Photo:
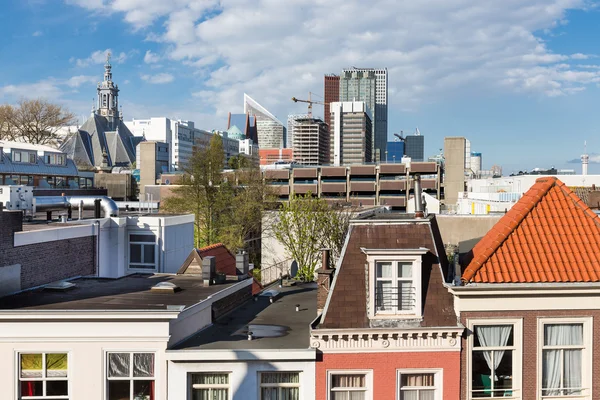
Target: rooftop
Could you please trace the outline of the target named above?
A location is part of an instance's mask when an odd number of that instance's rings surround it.
[[[280,293],[271,305],[268,296],[258,296],[255,301],[250,301],[223,318],[218,320],[210,327],[201,331],[176,347],[177,349],[200,350],[208,350],[225,349],[229,350],[250,349],[309,349],[309,326],[316,316],[316,297],[317,287],[316,283],[302,283],[294,286],[281,288],[274,286],[266,289],[265,294],[274,289]],[[248,331],[253,332],[254,336],[253,340],[248,340]],[[298,303],[299,311],[295,311]]]
[[[81,278],[69,281],[75,284],[74,288],[63,291],[54,291],[42,288],[23,292],[2,298],[0,302],[0,309],[6,310],[164,310],[169,306],[182,306],[189,307],[234,284],[229,283],[204,287],[202,278],[197,276],[185,276],[165,274],[148,275],[144,274],[135,274],[117,279],[87,278]],[[180,287],[182,291],[171,293],[151,292],[150,288],[160,282],[170,282]]]
[[[53,147],[45,145],[27,143],[23,142],[12,141],[0,140],[0,147],[7,149],[34,150],[34,151],[58,153],[63,153],[63,152]]]
[[[466,283],[532,283],[561,282],[600,282],[600,218],[570,189],[560,180],[555,177],[544,177],[538,179],[525,195],[515,204],[473,248],[470,261],[464,271],[462,278]]]

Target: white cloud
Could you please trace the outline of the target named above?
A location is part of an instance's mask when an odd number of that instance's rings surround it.
[[[78,75],[67,79],[59,79],[51,77],[32,83],[13,84],[4,86],[0,86],[0,98],[4,101],[15,101],[24,98],[46,98],[52,101],[62,100],[66,92],[87,85],[94,85],[98,81],[96,76]]]
[[[190,88],[203,94],[197,98],[204,107],[215,110],[216,118],[222,118],[230,111],[240,111],[243,92],[249,93],[283,119],[288,112],[301,112],[306,109],[287,100],[292,96],[301,96],[309,91],[321,92],[325,73],[339,73],[342,68],[352,66],[389,67],[389,103],[392,110],[415,110],[421,103],[439,101],[456,95],[458,91],[512,91],[545,96],[570,95],[598,82],[600,71],[573,64],[574,60],[585,60],[590,56],[577,52],[577,42],[573,43],[573,53],[563,54],[555,52],[537,33],[560,34],[568,23],[566,16],[568,9],[589,9],[588,0],[505,0],[472,2],[467,0],[431,0],[399,2],[395,0],[371,0],[367,6],[361,0],[170,0],[70,0],[90,9],[119,15],[135,29],[145,28],[146,38],[164,45],[166,56],[205,77],[204,87]]]
[[[98,81],[98,77],[94,76],[80,75],[76,76],[74,76],[70,78],[64,82],[67,86],[74,88],[77,88],[82,85],[88,83],[95,83]]]
[[[158,54],[151,52],[153,51],[147,50],[144,57],[144,62],[148,64],[151,64],[159,62],[161,58],[160,57]]]
[[[106,62],[107,56],[110,52],[111,56],[111,62],[114,63],[120,64],[126,61],[129,55],[121,51],[119,54],[112,53],[114,52],[110,49],[100,50],[95,51],[88,57],[84,59],[76,59],[73,57],[70,58],[70,62],[75,62],[77,67],[86,67],[90,65],[99,64],[103,64]]]
[[[160,74],[153,75],[145,74],[141,75],[141,79],[149,83],[156,84],[164,84],[172,82],[174,80],[174,76],[168,73],[158,73]]]
[[[43,32],[38,30],[38,31],[33,32],[32,35],[34,37],[38,37],[43,35]]]

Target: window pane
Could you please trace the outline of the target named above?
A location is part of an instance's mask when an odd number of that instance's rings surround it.
[[[401,374],[401,387],[429,387],[434,386],[434,378],[435,374],[431,373],[425,374]]]
[[[496,347],[513,346],[513,325],[482,325],[474,327],[474,347]]]
[[[393,270],[392,269],[392,263],[390,262],[379,262],[376,264],[376,268],[377,278],[391,278]]]
[[[43,381],[20,381],[21,396],[42,396],[43,385]]]
[[[195,384],[207,385],[214,384],[228,384],[228,380],[229,374],[205,373],[192,374],[192,383]]]
[[[36,163],[36,155],[33,153],[29,153],[29,162],[32,163]]]
[[[134,234],[130,235],[130,242],[147,242],[154,243],[155,241],[155,235],[153,234]]]
[[[142,245],[138,244],[131,244],[130,247],[130,262],[133,263],[141,263],[142,261]]]
[[[49,353],[51,354],[46,354],[46,373],[47,377],[67,377],[68,361],[67,354],[63,353],[55,354]]]
[[[566,395],[581,395],[582,379],[582,350],[565,350],[563,355],[564,359],[563,361],[564,367],[564,386],[566,389],[564,393]]]
[[[42,378],[42,354],[21,354],[21,378]]]
[[[386,311],[393,310],[397,305],[398,294],[397,289],[392,287],[392,281],[377,281],[376,292],[376,311]]]
[[[261,383],[299,383],[299,373],[261,373]]]
[[[109,377],[130,377],[130,353],[109,353]]]
[[[486,360],[487,359],[491,359],[491,352],[473,351],[472,354],[472,367],[471,371],[472,375],[472,383],[473,397],[490,397],[492,388],[491,383],[491,371]]]
[[[133,380],[134,388],[134,400],[154,400],[154,380]]]
[[[143,245],[144,255],[144,263],[154,263],[155,261],[155,246],[153,245]]]
[[[261,388],[261,400],[278,400],[278,388]]]
[[[192,400],[229,400],[228,389],[221,388],[223,389],[194,389],[192,393]]]
[[[154,377],[154,353],[137,353],[133,355],[134,366],[133,377]]]
[[[332,375],[332,388],[361,388],[365,387],[365,375]]]
[[[119,380],[108,380],[108,400],[130,400],[130,381],[126,380],[123,381]]]
[[[67,396],[68,394],[68,381],[47,381],[46,384],[46,395],[49,396]]]
[[[408,278],[412,277],[412,263],[398,263],[398,277],[401,278]]]
[[[544,345],[552,346],[571,345],[583,345],[583,324],[544,324]]]
[[[400,296],[398,300],[398,304],[397,305],[399,310],[412,310],[414,303],[413,287],[411,282],[399,282],[399,288],[398,288]]]

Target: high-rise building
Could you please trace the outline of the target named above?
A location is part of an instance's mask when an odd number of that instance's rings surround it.
[[[388,116],[387,101],[388,97],[387,92],[388,85],[387,76],[387,68],[380,69],[366,68],[353,68],[349,69],[344,69],[340,77],[340,95],[339,101],[364,101],[371,111],[373,118],[373,130],[372,149],[373,159],[379,161],[384,157],[387,143],[387,122]]]
[[[361,164],[372,161],[372,118],[371,113],[365,102],[333,102],[330,104],[331,116],[329,128],[330,138],[330,150],[329,163],[333,165],[338,165]]]
[[[406,156],[411,158],[412,161],[420,162],[424,161],[424,135],[409,135],[405,137],[404,152]]]
[[[403,140],[398,140],[387,142],[386,158],[385,161],[393,163],[401,163],[402,158],[405,154],[404,152],[405,144]]]
[[[470,173],[470,161],[471,156],[470,149],[470,143],[465,137],[446,137],[444,140],[444,158],[445,162],[444,167],[444,196],[446,205],[455,205],[458,199],[458,192],[465,192],[466,173],[468,169]]]
[[[323,117],[325,122],[328,124],[330,123],[330,103],[336,102],[340,102],[340,75],[329,74],[324,76],[324,115]]]
[[[315,118],[311,118],[306,115],[297,115],[288,117],[288,125],[290,128],[290,133],[292,138],[293,156],[295,162],[305,165],[322,165],[329,162],[329,134],[327,125],[321,119]]]
[[[258,138],[258,144],[259,148],[281,148],[286,146],[286,127],[271,113],[248,95],[244,93],[244,113],[256,117],[256,122]]]

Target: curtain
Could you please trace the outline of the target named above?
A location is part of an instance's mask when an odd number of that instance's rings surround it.
[[[212,388],[208,387],[204,388],[194,386],[192,400],[228,400],[228,388]],[[192,375],[192,381],[193,385],[227,385],[229,375],[221,373],[201,373]]]
[[[194,389],[193,391],[192,400],[228,400],[229,396],[228,395],[228,389]]]
[[[492,326],[475,326],[475,332],[482,347],[502,347],[507,345],[512,329],[512,325],[498,325]],[[492,351],[484,351],[483,355],[490,370],[494,376],[494,380],[499,380],[495,372],[500,364],[505,352],[506,351],[494,351],[496,357],[492,357]],[[493,360],[493,366],[492,363],[492,358]]]
[[[332,388],[360,388],[365,387],[365,375],[333,375],[333,381]]]
[[[135,353],[133,356],[133,361],[134,365],[133,376],[136,377],[154,377],[154,353]]]
[[[261,373],[261,383],[299,383],[299,373],[292,372],[290,373]]]
[[[543,351],[542,385],[545,389],[543,395],[562,395],[579,394],[581,391],[582,379],[582,351],[578,349],[548,349]],[[583,345],[583,324],[546,324],[544,327],[544,346],[568,346]],[[563,378],[563,383],[561,389],[561,374]]]
[[[130,357],[130,353],[109,353],[109,373],[109,377],[129,377]]]

